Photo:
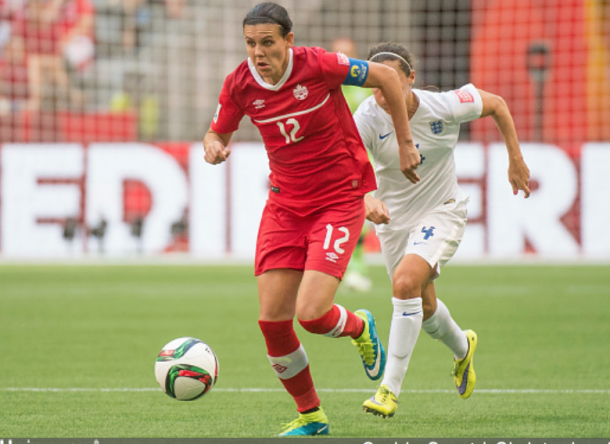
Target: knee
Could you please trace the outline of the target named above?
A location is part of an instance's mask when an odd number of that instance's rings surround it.
[[[423,296],[422,293],[421,283],[408,274],[401,274],[393,276],[393,281],[392,285],[393,289],[393,296],[399,299],[411,299]]]
[[[259,320],[264,321],[276,322],[288,320],[293,319],[295,315],[295,310],[293,305],[287,304],[283,304],[279,303],[275,304],[269,304],[265,303],[260,305],[259,312]]]
[[[317,319],[324,315],[324,313],[320,312],[320,308],[312,305],[307,305],[305,306],[297,306],[296,315],[299,322],[303,325],[302,321],[309,321]]]

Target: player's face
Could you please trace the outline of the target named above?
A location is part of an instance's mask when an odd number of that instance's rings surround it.
[[[396,60],[386,61],[380,62],[396,70],[399,76],[400,81],[403,95],[403,97],[407,103],[411,93],[411,88],[413,84],[415,77],[414,71],[411,71],[411,75],[407,77],[404,71],[401,69],[400,62]],[[377,104],[385,111],[390,115],[390,110],[380,89],[378,88],[372,88],[374,97]]]
[[[280,26],[276,24],[260,24],[256,25],[248,25],[244,26],[244,33],[248,55],[255,67],[257,71],[266,82],[272,84],[276,84],[282,77],[287,69],[289,58],[289,49],[292,45],[294,40],[294,35],[291,31],[283,38],[280,32]]]

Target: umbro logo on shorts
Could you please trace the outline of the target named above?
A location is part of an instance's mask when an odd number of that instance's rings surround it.
[[[328,252],[327,254],[326,252],[327,257],[326,259],[334,263],[336,263],[336,262],[339,257],[336,253],[332,252]]]

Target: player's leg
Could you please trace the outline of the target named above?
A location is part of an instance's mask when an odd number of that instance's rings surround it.
[[[305,270],[297,299],[296,311],[299,322],[310,333],[319,334],[334,338],[339,337],[349,336],[355,339],[361,335],[364,328],[364,322],[358,316],[341,306],[334,303],[334,297],[340,281],[337,277],[315,270]]]
[[[303,280],[299,292],[297,303],[297,317],[302,325],[307,331],[332,337],[350,336],[361,355],[367,376],[372,379],[379,379],[383,373],[385,362],[385,352],[377,336],[375,323],[372,314],[366,310],[350,311],[339,305],[334,303],[334,297],[356,243],[364,221],[364,202],[360,199],[328,209],[318,215],[312,223],[309,235],[307,258]]]
[[[468,354],[468,339],[465,332],[461,330],[457,323],[453,319],[448,309],[441,299],[437,299],[434,283],[429,283],[423,291],[423,308],[424,314],[422,326],[423,330],[433,338],[439,340],[447,346],[453,353],[455,358],[459,360],[463,359]]]
[[[388,232],[379,231],[379,235],[386,264],[393,283],[393,296],[392,301],[394,309],[388,346],[388,362],[385,375],[379,390],[375,396],[364,403],[365,410],[386,417],[392,415],[396,409],[396,403],[412,352],[422,326],[424,303],[422,299],[429,283],[439,276],[441,266],[453,255],[462,236],[466,221],[465,200],[440,206],[422,219],[419,224],[409,231],[395,230]],[[433,301],[426,305],[433,306]]]
[[[312,380],[307,356],[293,328],[293,320],[295,313],[296,297],[303,272],[289,269],[276,269],[265,272],[258,277],[260,307],[259,324],[266,342],[270,364],[287,391],[294,398],[299,414],[299,418],[288,426],[282,433],[288,435],[298,434],[307,435],[328,433],[328,421],[320,408],[320,401],[318,397]]]
[[[424,291],[423,299],[424,303],[424,319],[422,327],[433,339],[441,340],[454,354],[454,367],[452,372],[458,392],[463,399],[467,398],[472,394],[476,381],[476,376],[473,365],[473,357],[477,343],[477,334],[471,330],[463,331],[454,320],[446,306],[436,295],[434,283],[430,283]]]
[[[314,387],[309,368],[307,356],[303,347],[297,337],[293,324],[296,296],[301,278],[303,272],[287,269],[269,270],[258,277],[260,309],[259,325],[265,339],[269,361],[274,371],[288,392],[294,398],[298,412],[305,412],[319,406],[320,402]]]
[[[367,310],[363,309],[353,312],[334,302],[334,296],[339,282],[338,278],[316,270],[306,270],[299,293],[297,305],[297,317],[304,329],[312,333],[334,338],[349,336],[361,355],[365,371],[368,377],[374,380],[382,376],[385,365],[385,352],[377,334],[374,316]]]
[[[307,356],[293,328],[293,320],[296,310],[296,301],[299,287],[303,274],[302,270],[305,260],[305,251],[300,244],[298,230],[290,229],[290,215],[283,214],[282,219],[285,223],[279,224],[277,214],[266,206],[259,230],[255,266],[258,284],[260,305],[259,324],[266,343],[268,356],[271,366],[286,389],[295,401],[299,415],[297,422],[307,418],[306,424],[296,424],[288,429],[295,434],[328,434],[328,423],[319,412],[320,401],[315,390],[311,375]]]
[[[422,327],[431,337],[441,340],[454,353],[454,364],[452,373],[456,387],[460,396],[465,399],[472,394],[476,381],[473,363],[473,357],[478,341],[476,333],[471,330],[462,331],[453,319],[444,303],[436,298],[435,287],[431,283],[424,291],[424,322]],[[442,205],[426,219],[427,224],[421,227],[421,234],[428,237],[427,241],[432,245],[442,239],[442,242],[432,256],[426,256],[430,263],[435,263],[438,277],[440,270],[453,256],[458,248],[464,233],[466,222],[466,201],[463,200]],[[413,250],[421,247],[424,254],[426,249],[425,245],[412,246]]]
[[[386,370],[378,392],[363,405],[366,412],[386,417],[394,416],[397,406],[397,401],[413,350],[418,338],[423,318],[422,291],[435,272],[422,257],[414,254],[406,254],[393,273],[392,281],[393,299],[392,297],[393,310],[388,347]]]

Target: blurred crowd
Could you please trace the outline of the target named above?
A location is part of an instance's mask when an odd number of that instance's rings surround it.
[[[75,113],[100,110],[121,112],[127,109],[122,85],[101,103],[96,97],[90,97],[102,80],[94,66],[100,57],[106,60],[119,59],[124,62],[126,56],[134,56],[146,44],[144,36],[153,26],[154,13],[160,10],[164,17],[175,19],[182,18],[185,0],[0,0],[0,123],[2,127],[14,130],[25,125],[25,121],[35,119],[37,114],[46,113],[47,119],[52,119],[60,111]],[[3,135],[0,140],[24,139],[12,133]],[[86,82],[95,83],[95,88],[87,89]]]

